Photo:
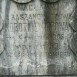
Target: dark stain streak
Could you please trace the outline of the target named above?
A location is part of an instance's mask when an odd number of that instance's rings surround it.
[[[76,60],[76,54],[68,44],[68,47],[73,54]]]
[[[47,44],[45,48],[47,50],[47,63],[49,60],[50,57],[51,59],[56,56],[55,55],[53,55],[54,51],[52,47],[51,44],[54,44],[54,40],[53,39],[55,38],[53,36],[54,31],[52,31],[52,27],[53,25],[45,25],[45,33],[44,34],[45,34],[45,40],[48,40]],[[49,4],[45,4],[45,8],[44,8],[44,16],[45,16],[45,20],[44,21],[45,21],[45,24],[47,24],[48,22],[51,22],[52,20],[51,21],[50,14],[52,14],[52,11],[51,10],[52,10],[52,6],[51,6],[53,4],[49,5]],[[48,72],[47,72],[47,75],[51,75],[51,74],[54,74],[54,70],[55,68],[54,68],[54,65],[50,65],[48,64]],[[52,19],[54,19],[53,17]],[[53,71],[51,69],[53,69]],[[52,54],[50,55],[50,54]],[[46,7],[47,7],[47,8]],[[48,8],[48,9],[47,8]]]
[[[0,56],[3,54],[4,50],[0,53]]]
[[[77,32],[69,23],[69,26],[73,32],[74,33],[76,33]]]
[[[3,25],[1,29],[0,30],[0,34],[1,34],[4,28],[4,23],[1,25]]]

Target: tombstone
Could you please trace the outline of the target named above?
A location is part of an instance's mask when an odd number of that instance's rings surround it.
[[[76,35],[77,37],[76,30],[77,30],[76,23],[77,18],[76,15],[76,0],[35,0],[0,0],[0,75],[66,75],[77,74],[77,54]]]

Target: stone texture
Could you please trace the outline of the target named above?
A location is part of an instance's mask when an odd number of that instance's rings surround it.
[[[55,0],[55,2],[54,4],[53,0],[46,1],[48,0],[32,0],[30,3],[30,0],[24,0],[24,2],[22,2],[22,0],[0,0],[0,75],[73,75],[77,74],[77,49],[76,45],[77,46],[76,42],[77,42],[77,37],[76,30],[77,32],[76,22],[77,18],[76,14],[77,10],[77,5],[76,0]],[[28,1],[29,3],[26,2]]]
[[[48,44],[44,44],[46,45],[46,49],[48,53],[47,61],[48,63],[47,62],[48,66],[48,73],[49,75],[53,74],[58,75],[58,74],[63,75],[68,74],[72,74],[76,73],[73,68],[74,65],[76,65],[76,34],[75,36],[74,33],[76,33],[72,26],[75,25],[73,20],[74,20],[75,11],[74,13],[76,6],[76,1],[74,0],[75,1],[69,0],[70,1],[65,0],[61,0],[57,3],[49,4],[45,4],[45,23],[47,24],[45,30],[45,35],[47,43]],[[75,51],[71,50],[74,49],[75,49]],[[70,46],[73,45],[72,47]],[[73,34],[74,36],[73,38]]]

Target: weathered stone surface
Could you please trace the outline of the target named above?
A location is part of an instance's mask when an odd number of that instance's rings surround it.
[[[76,49],[77,43],[76,45],[77,40],[77,36],[76,32],[77,30],[76,21],[77,19],[76,14],[77,10],[77,5],[76,0],[48,0],[25,0],[24,1],[23,3],[22,0],[0,0],[0,75],[66,75],[77,74],[77,47]],[[48,3],[49,2],[51,3]]]
[[[4,6],[6,12],[5,13],[5,25],[2,31],[4,30],[3,37],[4,43],[3,41],[4,45],[4,49],[5,48],[3,52],[0,57],[1,57],[0,60],[1,68],[3,67],[3,69],[2,70],[0,70],[1,72],[4,69],[4,70],[5,72],[1,74],[12,74],[12,72],[16,74],[14,75],[41,75],[45,74],[46,76],[47,72],[47,66],[46,55],[44,47],[44,24],[45,26],[44,21],[44,12],[42,6],[41,8],[42,4],[39,0],[38,2],[38,0],[30,3],[24,4],[15,3],[13,0],[3,0],[2,2],[4,1],[6,5],[5,8]],[[5,70],[7,69],[8,71]],[[1,9],[2,11],[2,8]]]
[[[47,61],[48,63],[47,62],[48,66],[48,73],[49,75],[54,74],[52,75],[56,74],[55,75],[61,74],[59,75],[71,74],[75,74],[73,73],[77,74],[76,73],[73,68],[74,65],[76,65],[76,52],[75,54],[73,50],[72,52],[72,48],[71,45],[73,44],[71,44],[74,33],[75,32],[72,26],[75,25],[74,22],[74,20],[73,23],[70,23],[71,19],[71,17],[73,21],[74,19],[75,11],[74,13],[76,6],[76,2],[75,0],[71,1],[73,0],[66,1],[68,0],[61,0],[57,3],[51,4],[46,4],[45,7],[45,23],[47,24],[45,30],[46,41],[47,41],[46,49],[48,53]],[[75,39],[74,42],[76,42]]]

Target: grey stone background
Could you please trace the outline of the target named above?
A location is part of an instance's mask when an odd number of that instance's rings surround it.
[[[0,75],[76,75],[77,73],[77,33],[76,34],[77,28],[77,22],[76,24],[77,16],[76,17],[77,9],[77,1],[75,0],[54,0],[58,2],[53,2],[53,0],[49,1],[49,2],[45,0],[30,0],[26,2],[22,2],[22,0],[19,0],[20,2],[13,0],[0,0]]]

